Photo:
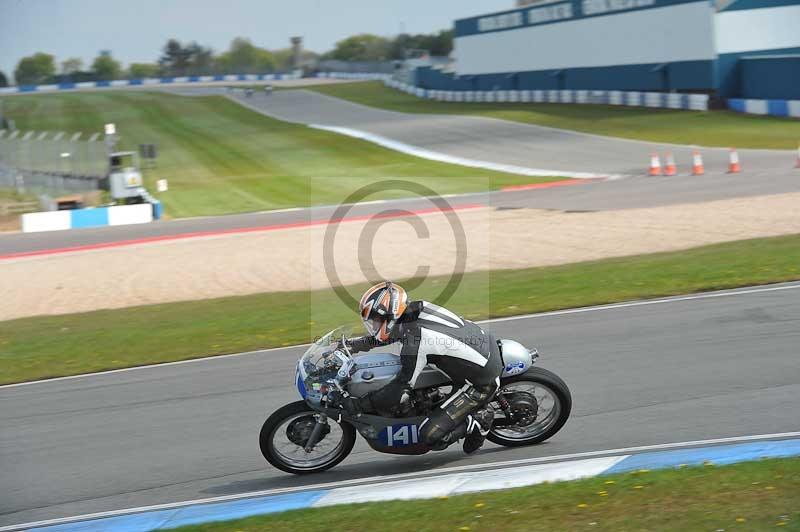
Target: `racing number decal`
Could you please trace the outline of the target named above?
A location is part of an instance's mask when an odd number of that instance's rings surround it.
[[[386,427],[386,441],[388,446],[404,446],[418,443],[418,427],[415,425],[398,425],[396,426],[390,426]]]

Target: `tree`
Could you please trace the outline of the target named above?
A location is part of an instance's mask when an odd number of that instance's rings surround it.
[[[284,49],[273,50],[272,52],[276,65],[276,69],[281,70],[289,70],[298,66],[293,64],[293,50],[290,48],[282,48]],[[312,64],[318,59],[318,55],[312,51],[303,49],[300,58],[301,66]]]
[[[190,53],[177,39],[169,39],[163,49],[163,53],[158,62],[166,74],[175,75],[183,75],[188,67]]]
[[[328,54],[328,58],[344,61],[380,61],[388,58],[390,43],[386,38],[371,34],[361,34],[349,37],[336,43],[334,50]]]
[[[78,58],[70,58],[66,60],[61,62],[61,74],[68,76],[80,71],[83,69],[83,63],[82,59]]]
[[[280,70],[290,70],[293,66],[293,52],[291,48],[284,48],[282,49],[274,50],[272,51],[274,59],[276,64],[276,68]]]
[[[256,46],[248,39],[239,37],[233,40],[228,51],[220,55],[217,61],[217,67],[229,73],[261,73],[274,70],[276,64],[273,54],[267,50]]]
[[[43,83],[49,78],[55,75],[56,69],[53,55],[39,52],[31,56],[23,57],[19,62],[15,70],[14,75],[18,85],[30,85]]]
[[[195,75],[207,74],[211,72],[213,68],[214,57],[212,49],[201,45],[195,42],[191,42],[187,47],[189,58],[188,74]]]
[[[194,75],[210,73],[213,67],[214,62],[213,49],[202,46],[195,42],[191,42],[185,46],[179,41],[175,39],[169,39],[163,49],[163,53],[158,62],[164,73],[174,76]]]
[[[133,63],[129,65],[128,73],[130,78],[135,79],[150,78],[159,76],[160,68],[158,64],[142,63]]]
[[[110,51],[104,50],[94,59],[92,66],[92,71],[94,72],[97,79],[107,81],[117,79],[121,76],[122,70],[121,63],[112,58]]]
[[[389,52],[389,58],[396,60],[400,60],[405,59],[405,54],[407,50],[416,49],[426,50],[433,56],[448,56],[452,50],[453,44],[453,35],[452,30],[443,30],[435,34],[419,34],[415,35],[401,34],[391,41]]]
[[[8,85],[8,81],[6,76],[1,70],[0,72],[0,88],[9,86]]]

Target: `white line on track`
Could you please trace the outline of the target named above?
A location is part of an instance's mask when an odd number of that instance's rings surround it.
[[[513,316],[488,320],[478,323],[495,323],[525,319],[529,319],[597,311],[652,305],[667,303],[744,295],[751,294],[796,289],[800,289],[800,284],[793,284],[791,285],[761,287],[731,291],[710,292],[683,296],[674,296],[666,298],[625,302],[598,306],[576,308],[526,315]]]
[[[600,456],[638,453],[650,451],[678,449],[713,445],[784,439],[800,438],[800,432],[779,433],[732,437],[690,441],[602,450],[498,462],[466,465],[419,472],[378,476],[302,486],[266,490],[139,507],[41,521],[0,527],[0,532],[6,532],[73,522],[146,512],[181,508],[188,506],[231,501],[273,495],[335,488],[352,485],[367,485],[417,477],[429,478],[457,472],[500,469],[515,466],[549,462],[566,461]]]
[[[800,289],[800,283],[795,284],[771,285],[760,287],[711,292],[682,296],[676,296],[647,300],[642,300],[595,306],[569,309],[532,314],[515,316],[478,321],[477,323],[498,323],[518,320],[533,319],[572,314],[621,309],[633,307],[688,301],[709,299]],[[244,352],[202,357],[179,361],[138,366],[105,371],[4,385],[0,385],[0,390],[4,389],[92,377],[134,371],[194,363],[214,361],[237,357],[261,354],[278,350],[303,347],[311,345],[307,343]]]
[[[561,176],[579,179],[590,179],[611,177],[616,178],[623,177],[619,175],[610,175],[606,173],[592,173],[534,168],[467,158],[447,154],[412,145],[379,135],[347,127],[322,125],[318,124],[308,124],[308,127],[335,133],[370,142],[395,151],[417,157],[435,161],[469,167],[477,168],[528,176]]]

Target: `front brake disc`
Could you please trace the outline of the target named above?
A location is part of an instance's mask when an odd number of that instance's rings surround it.
[[[299,417],[290,422],[286,429],[286,437],[293,443],[301,447],[305,447],[317,422],[313,414],[310,414],[305,416]],[[327,422],[323,427],[317,443],[321,442],[324,438],[332,430]]]

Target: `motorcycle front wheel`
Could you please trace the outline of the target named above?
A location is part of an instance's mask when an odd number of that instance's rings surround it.
[[[546,369],[534,366],[523,374],[503,379],[498,394],[502,393],[509,403],[516,416],[521,422],[514,424],[500,425],[499,421],[503,419],[501,410],[496,399],[492,404],[495,408],[495,413],[501,415],[487,436],[488,440],[496,444],[510,447],[531,445],[543,442],[557,433],[566,422],[571,412],[572,400],[570,392],[565,382],[559,377]]]
[[[259,437],[260,448],[263,456],[271,465],[285,472],[296,474],[306,474],[324,471],[336,465],[349,455],[355,443],[356,435],[355,427],[345,422],[339,423],[328,417],[326,429],[314,447],[307,452],[304,447],[314,427],[318,413],[313,410],[303,401],[297,401],[286,405],[274,412],[263,424]]]

